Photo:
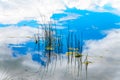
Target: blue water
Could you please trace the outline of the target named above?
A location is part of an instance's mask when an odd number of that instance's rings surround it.
[[[72,37],[69,41],[67,38],[68,38],[68,34],[72,32],[69,32],[72,30],[74,35],[78,36],[77,37],[77,40],[80,40],[81,44],[80,46],[84,46],[85,41],[88,40],[98,40],[103,38],[107,35],[106,34],[102,32],[106,30],[116,29],[120,28],[120,25],[116,25],[116,23],[120,22],[120,16],[115,15],[111,13],[105,12],[95,12],[84,10],[79,10],[75,8],[68,8],[68,9],[63,12],[65,13],[60,13],[54,14],[50,18],[58,21],[58,24],[52,24],[53,27],[55,25],[58,26],[60,25],[67,28],[60,30],[62,29],[57,29],[57,34],[59,35],[63,35],[62,39],[61,37],[62,45],[63,47],[59,50],[58,54],[65,54],[65,53],[67,50],[67,42],[71,43],[73,42],[74,44],[71,46],[76,47],[75,42],[75,39],[72,40]],[[35,61],[44,66],[46,66],[46,63],[43,58],[47,58],[44,50],[45,48],[44,49],[45,44],[38,46],[39,45],[35,44],[35,41],[29,41],[24,44],[19,44],[24,47],[12,47],[16,45],[10,44],[9,43],[9,47],[13,50],[13,57],[15,57],[24,56],[28,54],[28,50],[29,51],[32,57],[32,60]],[[20,27],[24,26],[28,26],[36,28],[41,25],[35,20],[25,20],[15,24],[11,24],[12,25],[16,25]],[[75,19],[72,19],[63,21],[59,21],[60,19],[69,15],[70,14],[65,14],[67,13],[73,13],[77,15],[82,15],[80,16]],[[8,26],[9,24],[0,24],[0,27]],[[81,32],[83,37],[82,38],[84,40],[81,40],[81,39]],[[109,8],[110,7],[106,5],[105,8]],[[37,51],[40,52],[42,52],[42,54],[37,53]],[[53,51],[57,52],[57,50],[55,50]],[[48,25],[47,23],[46,25]],[[81,50],[80,52],[82,52]]]

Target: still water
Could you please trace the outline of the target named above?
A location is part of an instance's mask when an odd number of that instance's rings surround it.
[[[120,42],[118,34],[120,34],[120,31],[117,30],[112,32],[112,34],[108,34],[103,38],[99,40],[86,40],[85,37],[86,34],[84,32],[67,30],[65,31],[53,29],[50,26],[45,29],[34,28],[32,29],[28,27],[22,27],[18,29],[17,27],[10,27],[7,29],[6,27],[6,32],[3,32],[4,29],[1,28],[0,33],[1,31],[0,38],[1,36],[0,43],[0,79],[3,80],[118,80],[119,76],[118,78],[120,67],[119,63],[120,59],[119,52],[120,45],[116,44]],[[116,35],[118,39],[115,39]],[[116,45],[117,46],[112,46],[112,45]]]

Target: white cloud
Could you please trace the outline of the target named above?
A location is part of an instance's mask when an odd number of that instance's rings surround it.
[[[102,12],[107,12],[105,11],[109,12],[119,15],[120,15],[119,13],[120,11],[120,4],[119,6],[120,2],[119,0],[73,0],[75,1],[71,0],[68,0],[64,1],[67,6],[73,8],[71,7],[75,7],[79,9],[81,9],[85,10],[83,9],[88,10]],[[105,6],[108,5],[112,8],[116,10],[108,10],[103,7]]]
[[[76,7],[74,8],[81,9],[95,11],[103,12],[106,11],[119,15],[120,11],[120,0],[63,0],[65,1],[61,0],[33,0],[35,1],[31,0],[27,0],[23,1],[19,0],[15,1],[17,0],[0,0],[0,23],[14,23],[18,22],[22,20],[29,19],[35,19],[39,21],[40,23],[44,22],[49,21],[51,16],[52,16],[52,14],[61,12],[67,8],[65,8],[66,6],[70,8]],[[105,5],[109,5],[110,7],[114,9],[115,10],[110,10],[104,9],[104,7]]]
[[[106,31],[105,31],[107,35],[106,37],[100,40],[91,40],[86,42],[86,47],[88,47],[88,51],[87,49],[84,53],[88,53],[91,56],[96,56],[96,58],[94,57],[88,59],[91,61],[96,63],[94,63],[89,66],[93,66],[94,67],[89,67],[90,69],[89,68],[89,73],[90,73],[92,74],[88,74],[89,80],[95,80],[93,79],[102,80],[111,79],[113,80],[120,79],[120,77],[116,75],[118,75],[120,71],[120,64],[119,66],[120,62],[119,63],[120,59],[120,54],[119,56],[120,48],[120,29],[112,29],[114,30]],[[103,56],[104,57],[99,57],[99,56]],[[95,75],[92,75],[93,74]]]
[[[32,55],[30,55],[34,53],[27,53],[27,55],[23,56],[19,56],[16,58],[15,59],[12,55],[13,50],[12,52],[11,48],[8,48],[8,44],[17,44],[21,43],[22,44],[30,40],[30,38],[24,38],[27,36],[33,36],[37,31],[37,29],[36,28],[26,27],[28,26],[21,27],[17,27],[11,26],[9,27],[0,28],[0,34],[1,32],[0,36],[1,40],[0,41],[0,63],[2,67],[0,67],[0,73],[0,78],[3,80],[7,77],[11,77],[11,75],[14,80],[20,80],[18,79],[24,78],[25,80],[29,79],[27,80],[33,80],[33,78],[37,80],[41,78],[42,73],[39,71],[39,74],[38,71],[39,70],[42,70],[43,73],[44,72],[44,68],[40,66],[41,65],[36,62],[32,60]],[[55,76],[56,79],[57,79],[59,75],[58,73],[56,78]],[[48,80],[48,76],[50,76],[49,72],[48,74],[47,78]],[[62,76],[64,76],[61,71]],[[52,79],[54,76],[52,78],[51,76],[51,80],[52,80]],[[4,75],[1,75],[2,74],[4,73]],[[60,69],[60,66],[59,67]],[[49,71],[50,73],[50,70]],[[1,77],[2,76],[2,79]]]
[[[32,38],[34,35],[35,34],[38,32],[37,28],[33,28],[25,26],[23,27],[17,27],[11,26],[9,27],[1,27],[0,30],[0,34],[1,32],[0,36],[1,40],[0,38],[0,44],[17,44],[26,42],[32,39],[34,40],[34,38]],[[40,31],[40,35],[42,33],[41,29]]]
[[[43,21],[47,21],[45,20],[49,21],[51,16],[54,12],[56,12],[60,11],[60,10],[65,8],[61,1],[59,0],[33,0],[35,1],[31,0],[27,0],[23,1],[19,0],[15,1],[17,0],[8,0],[4,1],[0,1],[0,22],[3,23],[15,23],[25,19],[30,19],[28,18],[37,19],[39,21],[43,20],[41,18],[41,17],[46,19]]]
[[[120,67],[119,63],[120,59],[120,54],[119,56],[120,48],[120,29],[112,29],[114,30],[106,31],[105,31],[107,35],[106,37],[100,40],[91,40],[86,42],[86,46],[88,47],[87,51],[86,49],[83,54],[87,53],[90,54],[88,55],[93,57],[89,57],[88,58],[89,60],[93,62],[94,63],[89,64],[88,69],[88,79],[91,80],[103,80],[110,79],[115,80],[120,79],[119,74]],[[20,80],[16,78],[21,78],[21,76],[26,80],[32,80],[33,78],[37,80],[40,79],[41,79],[43,73],[43,75],[45,80],[49,79],[50,80],[62,80],[60,79],[69,80],[74,80],[76,76],[75,76],[77,73],[75,75],[74,71],[75,67],[73,65],[71,68],[70,64],[68,68],[67,59],[63,58],[62,61],[61,65],[59,60],[58,59],[56,64],[56,68],[54,71],[55,65],[55,61],[54,61],[49,65],[48,70],[42,67],[41,68],[37,63],[32,61],[31,59],[31,55],[30,54],[23,57],[15,58],[11,58],[10,54],[8,54],[8,52],[11,53],[12,51],[4,47],[3,47],[0,48],[2,52],[6,53],[5,56],[8,55],[8,56],[7,59],[3,58],[3,60],[0,60],[0,64],[1,64],[6,67],[8,67],[9,72],[6,74],[10,76],[17,72],[24,73],[19,75],[14,79],[16,80]],[[83,74],[85,74],[84,70],[83,69]],[[98,56],[103,56],[103,58],[102,58]],[[1,69],[0,67],[0,72],[2,73]],[[66,70],[70,69],[69,70],[69,71]],[[37,72],[38,70],[40,71],[38,72]],[[45,72],[46,72],[47,70],[47,74]],[[2,55],[1,53],[0,56]],[[83,77],[85,77],[84,75]],[[15,65],[17,66],[14,66]],[[28,76],[30,77],[27,77]]]
[[[120,33],[120,29],[114,29],[110,31],[105,31],[104,33],[108,34],[107,35],[106,37],[100,40],[90,40],[86,42],[87,47],[89,48],[88,51],[90,54],[100,55],[103,56],[101,55],[105,56],[108,56],[108,53],[110,57],[111,55],[116,54],[112,57],[120,57],[118,56],[120,45],[119,46],[120,40],[120,35],[119,37]]]
[[[41,65],[36,62],[32,61],[32,59],[30,53],[26,53],[28,54],[24,56],[20,56],[16,58],[13,57],[12,54],[13,51],[9,48],[8,49],[7,45],[2,44],[0,47],[0,52],[1,50],[0,55],[0,65],[1,63],[0,68],[0,79],[3,80],[10,79],[17,80],[21,80],[19,79],[24,78],[25,80],[29,79],[29,80],[33,80],[34,76],[34,75],[38,76],[34,78],[36,78],[36,80],[39,79],[39,74],[35,73],[39,70],[40,66]],[[32,76],[32,79],[31,78]]]
[[[12,56],[13,50],[12,52],[11,48],[8,48],[8,44],[15,44],[19,46],[15,46],[18,47],[22,47],[20,46],[18,45],[20,44],[25,44],[23,43],[30,41],[28,40],[33,40],[34,42],[34,34],[36,34],[38,30],[35,28],[28,27],[26,26],[22,27],[18,27],[10,26],[11,27],[6,27],[0,28],[0,34],[1,32],[0,36],[1,40],[0,38],[0,52],[1,50],[0,55],[0,62],[1,66],[3,64],[4,67],[10,66],[9,65],[13,67],[13,65],[16,64],[18,64],[15,66],[14,67],[19,67],[17,65],[19,65],[24,64],[25,62],[26,66],[28,65],[26,63],[30,63],[29,67],[35,67],[34,66],[34,65],[32,66],[32,61],[30,55],[27,59],[26,56],[24,59],[24,57],[16,59],[15,60]],[[40,35],[42,31],[40,29],[39,33],[40,31]],[[10,64],[14,64],[12,65]]]
[[[81,16],[83,15],[71,13],[65,13],[68,15],[62,18],[61,17],[59,21],[72,20],[76,19]]]
[[[79,9],[86,9],[90,7],[92,2],[94,1],[88,0],[73,0],[75,1],[71,0],[66,0],[64,1],[67,6],[71,8],[74,7],[78,8]]]

